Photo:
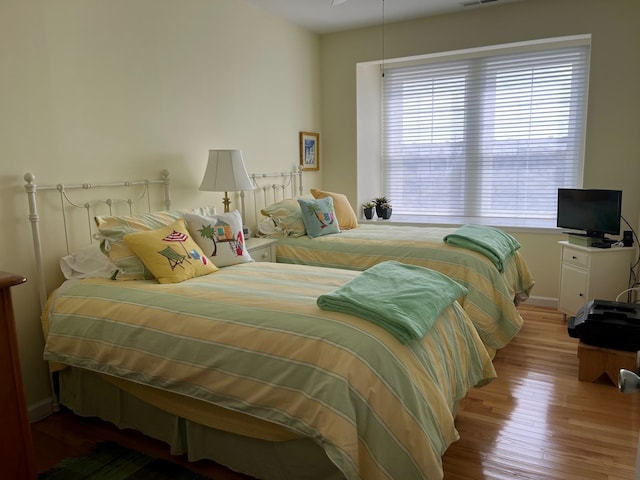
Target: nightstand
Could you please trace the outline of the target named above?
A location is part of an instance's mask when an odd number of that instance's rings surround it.
[[[245,245],[247,250],[255,262],[276,262],[276,240],[268,238],[249,238],[245,240]]]
[[[23,379],[20,366],[16,328],[10,288],[26,281],[23,276],[0,271],[0,416],[3,426],[3,433],[0,437],[0,477],[8,479],[33,479],[37,478],[32,440],[23,386]]]

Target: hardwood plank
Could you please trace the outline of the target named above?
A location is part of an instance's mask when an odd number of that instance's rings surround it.
[[[495,363],[499,378],[485,387],[474,389],[462,401],[456,423],[461,438],[447,450],[443,458],[446,480],[511,480],[516,479],[539,480],[557,479],[570,480],[630,480],[634,478],[636,451],[640,421],[640,394],[624,395],[606,378],[593,383],[578,381],[577,340],[568,336],[563,315],[554,310],[523,305],[520,309],[526,323],[512,342],[496,354]],[[172,457],[165,445],[131,431],[121,431],[106,423],[61,412],[32,425],[38,471],[46,470],[63,458],[88,452],[99,441],[112,440],[155,456],[172,459],[216,480],[247,480],[248,477],[232,472],[211,462],[188,463],[184,458]]]
[[[513,479],[633,479],[640,422],[640,395],[624,395],[606,378],[593,383],[578,381],[577,340],[568,336],[563,315],[553,310],[524,305],[519,309],[525,320],[522,330],[507,347],[497,352],[494,362],[498,375],[497,380],[485,387],[472,390],[462,402],[456,422],[461,438],[448,449],[444,456],[445,479],[449,480],[476,479],[492,480]]]

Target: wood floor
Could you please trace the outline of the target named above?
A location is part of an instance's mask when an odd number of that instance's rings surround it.
[[[594,383],[578,382],[577,340],[569,338],[563,316],[552,310],[525,306],[520,309],[526,323],[523,329],[507,347],[497,353],[494,364],[499,378],[486,387],[472,390],[463,401],[456,422],[461,438],[448,449],[443,458],[446,480],[551,480],[631,480],[635,478],[636,450],[640,428],[640,394],[623,394],[606,378]],[[109,439],[159,457],[172,458],[164,445],[132,432],[120,431],[105,423],[82,419],[69,414],[56,414],[33,424],[32,429],[39,472],[46,470],[65,457],[88,452],[96,442]],[[229,471],[210,462],[199,462],[189,467],[218,480],[245,480],[249,478]]]

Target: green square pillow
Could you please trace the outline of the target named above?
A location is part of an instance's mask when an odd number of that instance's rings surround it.
[[[299,237],[306,233],[305,227],[300,210],[300,206],[295,198],[290,198],[268,205],[261,210],[262,214],[272,220],[275,227],[275,233],[270,230],[266,231],[261,230],[261,233],[271,236],[284,236]]]
[[[242,218],[238,210],[227,213],[205,216],[187,213],[184,214],[188,229],[196,243],[217,267],[221,267],[253,261],[245,246],[245,242],[242,229]]]
[[[153,230],[126,234],[123,238],[124,243],[135,253],[157,280],[161,283],[175,283],[217,271],[218,269],[191,237],[186,227],[184,219],[178,219],[172,224]]]
[[[320,199],[297,199],[300,206],[300,210],[307,234],[311,238],[336,233],[340,233],[337,217],[333,205],[333,200],[331,196]]]

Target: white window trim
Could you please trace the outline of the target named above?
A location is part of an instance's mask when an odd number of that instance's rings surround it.
[[[396,65],[394,66],[442,62],[454,59],[476,58],[506,53],[534,51],[547,48],[591,45],[591,34],[582,34],[506,44],[390,59],[357,63],[356,68],[357,138],[357,191],[358,205],[382,194],[383,184],[382,180],[383,170],[381,150],[382,146],[381,124],[382,100],[382,85],[380,72],[383,66]],[[557,234],[558,230],[550,220],[486,219],[464,217],[448,218],[423,216],[419,217],[413,216],[404,219],[394,214],[393,223],[458,225],[466,223],[475,223],[518,228],[530,228]],[[584,149],[586,128],[583,128],[582,148],[579,164],[579,186],[582,185],[584,169]],[[587,97],[583,108],[588,112]]]

